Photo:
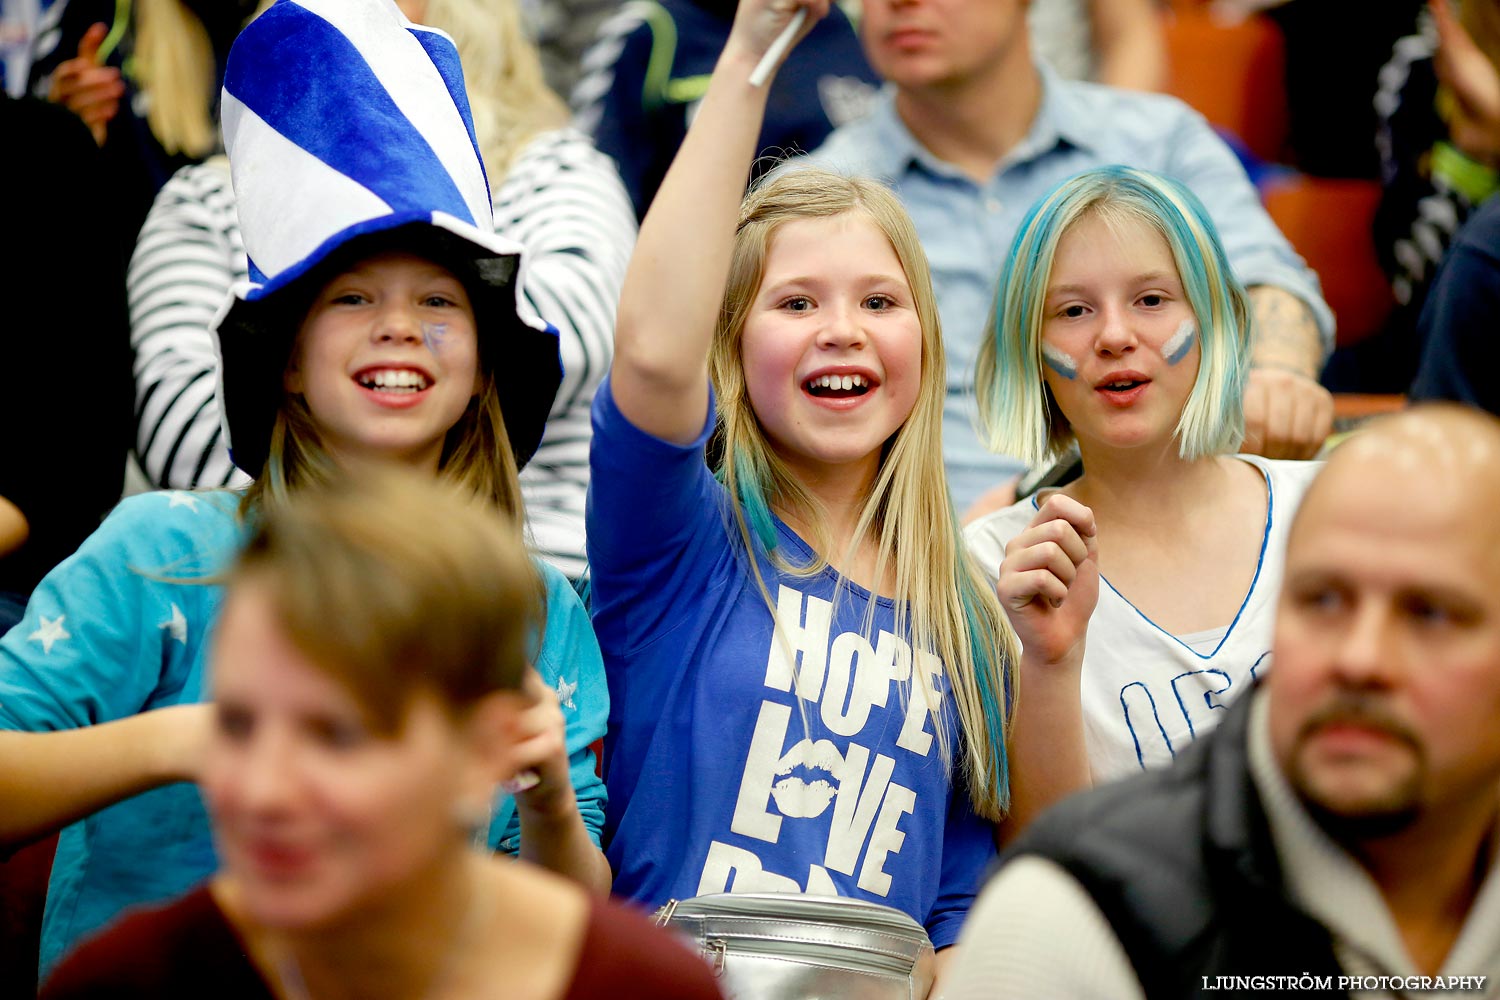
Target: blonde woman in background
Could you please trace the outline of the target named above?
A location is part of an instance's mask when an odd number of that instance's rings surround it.
[[[100,220],[117,233],[126,254],[158,190],[179,169],[213,154],[218,148],[218,100],[224,62],[229,46],[256,6],[255,0],[59,0],[41,16],[28,88],[31,93],[69,108],[82,119],[106,154],[111,187],[101,200],[96,192],[79,193],[104,206]]]
[[[613,166],[585,137],[567,127],[567,106],[545,86],[537,54],[521,29],[517,0],[401,0],[410,19],[442,29],[454,38],[462,61],[476,132],[492,189],[495,231],[523,244],[529,252],[522,293],[538,313],[558,329],[565,373],[539,450],[521,475],[530,538],[538,554],[576,581],[585,570],[583,508],[588,479],[589,410],[596,387],[610,363],[615,309],[635,234],[633,211]],[[137,242],[128,277],[137,402],[136,452],[149,481],[157,487],[183,489],[244,485],[245,473],[235,468],[223,441],[213,379],[214,356],[208,329],[231,287],[248,273],[227,165],[223,157],[181,170],[160,192]]]

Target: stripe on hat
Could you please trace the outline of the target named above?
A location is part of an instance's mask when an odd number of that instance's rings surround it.
[[[490,195],[472,127],[472,117],[464,87],[464,76],[456,47],[448,34],[431,27],[412,25],[391,0],[385,3],[394,10],[381,14],[373,5],[339,0],[297,0],[304,8],[318,15],[346,36],[359,51],[407,119],[419,129],[445,165],[468,204],[474,222],[488,229],[492,218]],[[433,65],[429,67],[412,48],[411,41],[416,40]],[[433,54],[440,49],[447,53],[441,60]]]
[[[451,99],[460,111],[471,142],[475,157],[479,164],[486,182],[486,191],[489,191],[487,171],[474,129],[472,113],[465,86],[456,85],[464,80],[460,58],[453,42],[447,35],[435,29],[413,24],[410,29],[413,36],[422,46],[440,72],[448,88]],[[492,211],[481,214],[481,219],[494,217]]]
[[[225,91],[293,145],[352,180],[397,212],[410,208],[441,209],[461,218],[474,218],[468,203],[426,136],[405,113],[370,64],[383,58],[410,68],[413,53],[393,51],[392,37],[417,50],[421,71],[400,73],[407,108],[431,105],[434,137],[443,133],[441,109],[455,126],[462,122],[437,71],[409,33],[398,29],[395,35],[370,30],[372,43],[360,48],[333,25],[295,9],[301,5],[283,1],[257,19],[268,23],[238,39],[225,81]],[[320,207],[316,214],[291,220],[303,226],[316,218],[323,239],[355,220],[342,220]],[[319,72],[279,74],[265,71],[287,60],[276,55],[295,45],[299,64],[321,68]],[[471,175],[478,171],[466,130],[450,128],[449,152],[456,137]],[[246,146],[243,138],[226,126],[232,164]],[[272,276],[278,271],[264,252],[255,255],[259,266]],[[350,10],[370,12],[369,6],[347,5]],[[263,165],[272,172],[278,172],[272,160]],[[410,96],[425,91],[426,100]]]
[[[360,222],[389,214],[390,206],[363,186],[334,169],[276,131],[268,123],[226,91],[222,99],[221,114],[226,135],[235,137],[231,168],[246,251],[256,270],[282,284],[284,272],[301,270],[297,267],[332,234]],[[328,221],[317,227],[307,225],[310,218]]]

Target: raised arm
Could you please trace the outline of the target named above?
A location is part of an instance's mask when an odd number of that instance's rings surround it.
[[[1168,72],[1166,45],[1157,0],[1091,0],[1089,7],[1097,62],[1095,80],[1101,83],[1138,90],[1161,91],[1166,87]]]
[[[611,383],[616,406],[632,424],[657,438],[684,445],[700,434],[708,402],[708,353],[727,277],[738,211],[765,111],[769,83],[752,87],[750,74],[801,5],[810,12],[799,34],[804,35],[827,12],[829,0],[743,0],[705,97],[684,142],[646,216],[626,276],[617,318]]]

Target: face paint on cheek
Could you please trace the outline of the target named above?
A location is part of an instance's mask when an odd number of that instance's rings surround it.
[[[1059,375],[1069,380],[1076,379],[1078,372],[1077,363],[1073,358],[1055,346],[1043,343],[1042,348],[1043,361],[1046,365]]]
[[[1169,365],[1177,365],[1186,357],[1191,350],[1195,342],[1197,331],[1195,323],[1191,320],[1184,320],[1172,337],[1164,343],[1162,351],[1164,358]]]
[[[433,324],[423,322],[422,327],[423,341],[429,350],[435,354],[441,351],[448,332],[448,324]]]

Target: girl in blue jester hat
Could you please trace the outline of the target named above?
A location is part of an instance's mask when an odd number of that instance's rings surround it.
[[[616,893],[653,905],[706,893],[762,891],[849,895],[900,909],[926,927],[943,963],[994,850],[992,827],[1005,812],[1012,638],[994,594],[965,554],[942,468],[943,349],[927,265],[908,217],[889,189],[814,170],[784,173],[740,201],[767,95],[749,76],[800,7],[817,20],[828,1],[744,0],[695,122],[644,222],[622,296],[611,375],[596,396],[588,531],[596,627],[606,659],[612,709],[605,757]],[[718,423],[717,470],[704,466],[705,448]]]
[[[409,23],[390,0],[281,0],[239,36],[228,63],[221,108],[250,271],[216,326],[221,409],[235,462],[261,474],[243,496],[224,491],[153,493],[130,498],[36,589],[21,623],[0,642],[0,750],[0,836],[12,844],[63,825],[44,918],[41,966],[49,969],[77,937],[102,925],[127,905],[166,898],[203,879],[216,865],[201,801],[193,781],[215,717],[205,704],[204,657],[223,596],[215,584],[260,517],[339,470],[399,464],[451,482],[521,523],[517,470],[534,452],[561,376],[556,334],[517,297],[522,249],[490,232],[490,196],[472,132],[457,53],[447,35]],[[533,585],[546,595],[545,626],[535,638],[526,763],[510,793],[497,791],[488,831],[490,846],[531,859],[603,891],[609,870],[598,847],[605,796],[588,746],[603,734],[608,702],[597,644],[581,604],[561,573],[536,563]]]

